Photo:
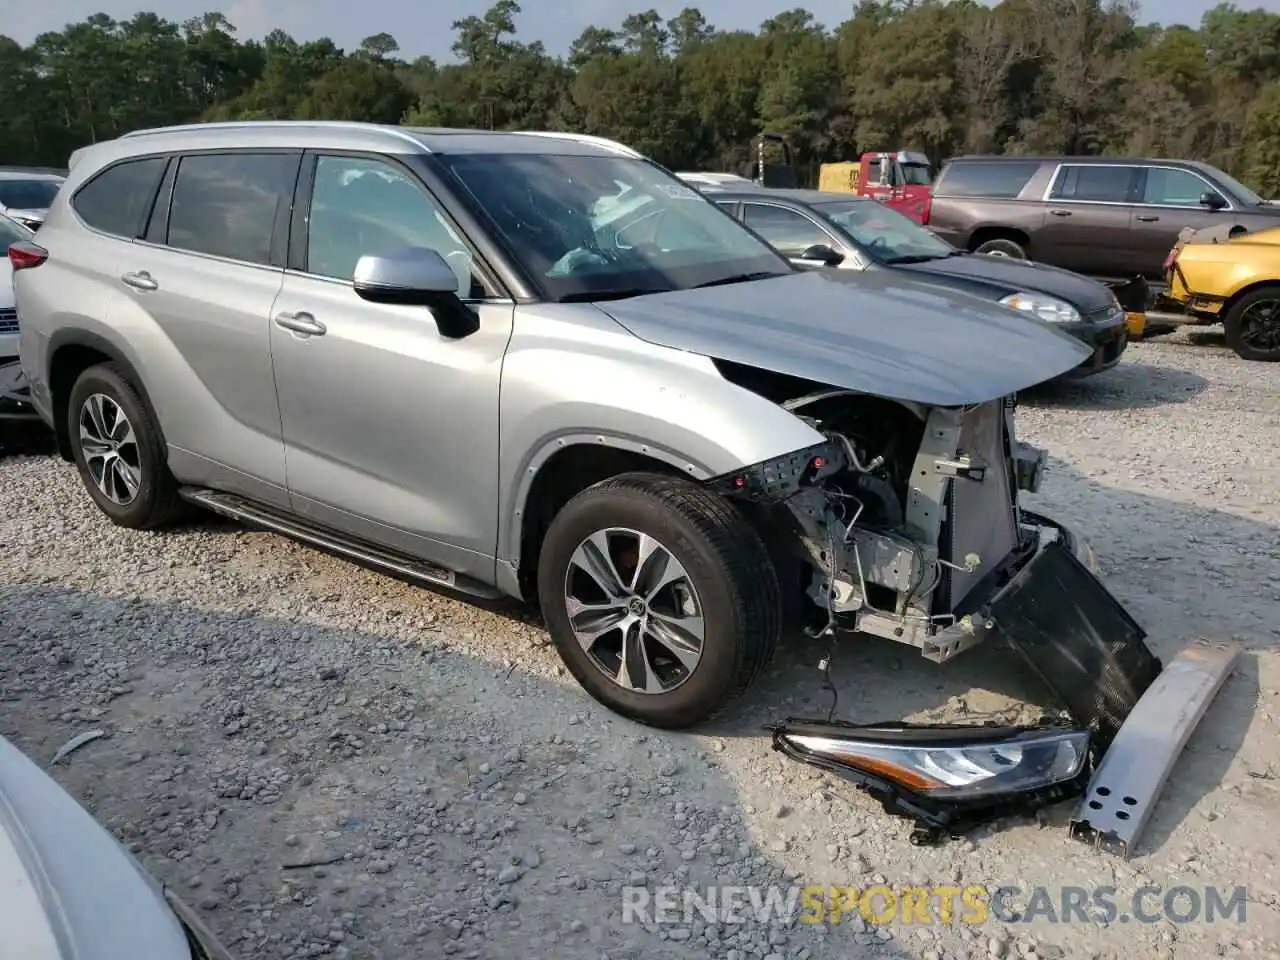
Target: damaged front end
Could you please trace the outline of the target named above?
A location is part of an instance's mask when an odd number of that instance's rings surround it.
[[[847,630],[885,638],[917,648],[924,658],[939,664],[982,642],[997,639],[1015,650],[1065,706],[1075,726],[1068,730],[887,726],[854,728],[809,720],[790,721],[774,732],[774,746],[795,759],[839,770],[878,794],[886,805],[917,820],[916,840],[939,838],[1021,808],[1060,801],[1085,792],[1090,772],[1113,747],[1131,713],[1161,674],[1162,665],[1147,646],[1145,632],[1101,583],[1089,548],[1062,526],[1020,507],[1019,492],[1039,489],[1046,454],[1016,439],[1014,397],[959,407],[932,407],[836,389],[812,389],[790,398],[776,397],[779,381],[772,381],[775,400],[823,434],[826,441],[711,481],[725,496],[737,500],[771,531],[781,529],[802,573],[815,637]],[[985,788],[968,794],[936,770],[927,776],[903,758],[928,755],[932,762],[973,766],[975,751],[1010,767],[984,780]],[[1024,765],[1032,743],[1073,750],[1074,765]]]

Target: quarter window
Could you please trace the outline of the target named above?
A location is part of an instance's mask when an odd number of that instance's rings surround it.
[[[1187,171],[1168,168],[1147,168],[1145,185],[1142,203],[1155,205],[1199,207],[1202,195],[1211,190],[1209,184],[1198,176]]]
[[[176,176],[171,203],[167,242],[172,247],[257,264],[272,264],[272,243],[277,224],[289,211],[299,160],[298,154],[236,154],[186,156],[182,159]]]
[[[1039,161],[1023,161],[995,160],[991,161],[954,161],[945,168],[935,188],[934,195],[961,198],[1015,199],[1040,168]]]
[[[1103,202],[1124,203],[1131,202],[1131,189],[1137,168],[1104,165],[1063,166],[1051,194],[1051,198],[1089,202]]]
[[[317,160],[307,240],[307,273],[349,281],[361,256],[393,252],[410,246],[436,250],[456,273],[459,295],[476,300],[485,297],[484,289],[474,277],[472,255],[467,244],[419,183],[395,166],[377,159],[321,155]]]
[[[798,257],[810,247],[818,244],[832,246],[832,237],[824,230],[806,217],[796,212],[779,206],[751,203],[744,204],[746,224],[758,233],[780,252],[789,257]]]
[[[117,236],[132,239],[139,236],[167,162],[162,156],[123,162],[110,167],[96,176],[78,190],[72,199],[71,205],[82,220],[93,229]]]

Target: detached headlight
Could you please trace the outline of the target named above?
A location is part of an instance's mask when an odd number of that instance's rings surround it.
[[[950,728],[849,728],[847,733],[828,727],[824,730],[782,730],[775,737],[775,745],[799,759],[838,766],[909,791],[922,798],[957,801],[980,800],[1040,790],[1073,780],[1081,774],[1088,759],[1089,733],[1081,730]]]
[[[1081,318],[1079,311],[1070,304],[1060,299],[1043,294],[1020,292],[1006,297],[999,301],[1001,305],[1029,313],[1041,320],[1058,323],[1078,322]]]

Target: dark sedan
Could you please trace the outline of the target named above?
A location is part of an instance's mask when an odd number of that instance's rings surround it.
[[[872,200],[839,193],[799,190],[729,189],[707,187],[702,191],[800,266],[861,270],[892,270],[1002,303],[1045,321],[1089,345],[1094,353],[1067,377],[1084,377],[1110,368],[1118,362],[1128,342],[1124,311],[1108,286],[1084,276],[1042,264],[961,251],[904,216]]]

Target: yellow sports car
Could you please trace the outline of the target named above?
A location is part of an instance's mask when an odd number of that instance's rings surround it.
[[[1261,361],[1280,361],[1280,226],[1254,233],[1239,233],[1219,239],[1202,232],[1182,236],[1165,263],[1168,285],[1167,297],[1203,323],[1223,322],[1228,345],[1243,359]]]

